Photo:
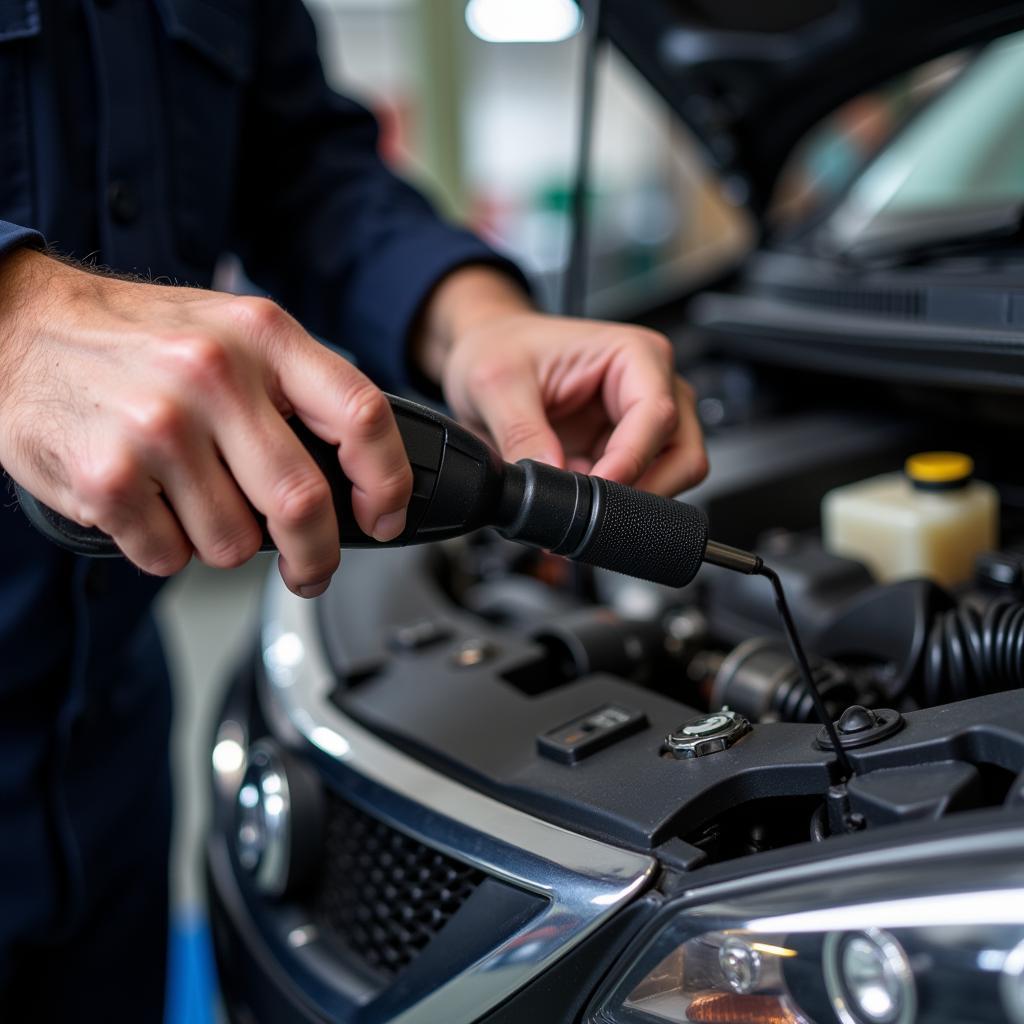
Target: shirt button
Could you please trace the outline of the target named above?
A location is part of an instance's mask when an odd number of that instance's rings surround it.
[[[137,219],[140,213],[140,205],[137,193],[129,184],[121,180],[115,180],[108,185],[107,196],[108,208],[114,221],[123,225],[131,224]]]

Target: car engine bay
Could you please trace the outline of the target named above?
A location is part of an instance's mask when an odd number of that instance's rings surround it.
[[[823,491],[870,471],[893,468],[892,452],[907,445],[906,427],[878,421],[823,424],[815,413],[725,432],[710,441],[715,481],[689,496],[708,510],[715,532],[746,543],[757,530],[756,549],[782,578],[826,707],[836,719],[856,775],[842,784],[828,742],[784,640],[767,580],[706,567],[690,586],[678,592],[518,548],[487,532],[431,549],[349,554],[344,579],[319,603],[322,634],[338,681],[332,700],[346,713],[419,758],[513,805],[587,835],[656,854],[663,864],[685,870],[818,842],[834,835],[931,820],[1024,801],[1024,721],[1017,693],[1024,677],[1024,555],[1009,542],[979,556],[972,579],[953,591],[924,578],[877,583],[863,563],[826,551],[814,522]],[[768,444],[802,472],[798,487],[775,465],[771,486],[758,477],[765,464],[750,457],[750,447]],[[846,437],[822,457],[820,437]],[[745,520],[743,531],[730,529],[730,517]]]

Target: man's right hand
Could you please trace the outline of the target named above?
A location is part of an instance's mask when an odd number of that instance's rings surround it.
[[[362,531],[387,541],[401,533],[412,488],[412,473],[388,402],[379,389],[355,367],[317,342],[273,301],[186,288],[137,283],[88,273],[26,249],[0,262],[0,465],[24,488],[67,517],[110,534],[127,557],[146,572],[165,577],[185,567],[193,553],[210,566],[236,567],[260,548],[261,534],[248,503],[264,514],[280,556],[281,577],[293,591],[309,598],[324,592],[340,561],[337,522],[327,482],[284,420],[295,413],[322,439],[338,445],[341,467],[352,482],[352,511]]]

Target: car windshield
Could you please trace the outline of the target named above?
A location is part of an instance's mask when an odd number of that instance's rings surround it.
[[[850,252],[879,246],[889,250],[913,248],[1019,227],[1024,200],[1024,33],[1017,33],[989,45],[976,59],[966,73],[913,120],[865,169],[825,224],[823,241],[835,251]]]

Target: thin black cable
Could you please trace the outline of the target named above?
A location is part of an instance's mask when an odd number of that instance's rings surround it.
[[[561,311],[566,317],[583,315],[587,282],[588,233],[587,196],[589,190],[596,89],[596,67],[603,31],[602,0],[581,0],[583,15],[584,47],[581,92],[581,106],[576,155],[576,165],[570,197],[570,244],[562,282]]]
[[[781,581],[776,572],[769,567],[762,564],[757,573],[767,578],[772,584],[776,606],[788,640],[791,652],[798,666],[819,718],[823,724],[831,742],[843,775],[842,781],[848,781],[855,773],[844,749],[834,723],[825,706],[812,673],[787,603]]]

